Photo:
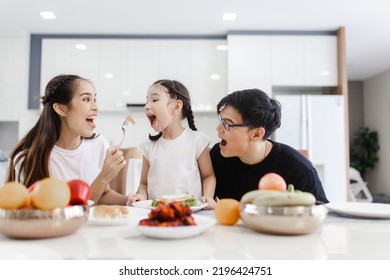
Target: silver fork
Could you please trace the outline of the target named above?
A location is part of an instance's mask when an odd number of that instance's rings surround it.
[[[126,130],[129,123],[129,120],[127,119],[126,118],[122,125],[122,137],[120,142],[119,149],[121,148],[125,135]]]

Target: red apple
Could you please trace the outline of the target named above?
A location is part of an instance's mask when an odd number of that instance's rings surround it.
[[[37,181],[28,187],[28,192],[31,193],[35,188],[38,184],[39,180]]]
[[[71,196],[69,204],[74,205],[87,204],[91,194],[91,189],[89,185],[89,184],[82,180],[76,179],[67,182],[71,191]]]
[[[259,182],[258,187],[261,190],[271,190],[286,191],[287,186],[285,180],[279,175],[275,173],[267,173],[261,178]]]

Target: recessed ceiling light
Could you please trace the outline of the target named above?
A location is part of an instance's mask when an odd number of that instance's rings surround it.
[[[226,45],[217,45],[216,48],[218,51],[224,51],[228,49],[228,46]]]
[[[108,79],[113,79],[114,78],[114,74],[112,73],[106,73],[105,72],[104,77]]]
[[[40,12],[41,17],[44,19],[56,19],[56,17],[54,13],[50,11],[44,11]]]
[[[223,20],[228,21],[232,21],[236,19],[236,13],[224,13],[223,16]]]
[[[211,80],[220,80],[220,75],[216,74],[212,74],[210,77]]]
[[[81,50],[86,50],[87,48],[87,46],[88,45],[79,43],[74,45],[76,49]]]

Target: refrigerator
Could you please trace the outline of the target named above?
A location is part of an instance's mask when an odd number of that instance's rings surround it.
[[[282,104],[282,113],[281,126],[274,134],[275,141],[287,144],[297,149],[304,149],[308,150],[309,158],[315,167],[321,179],[327,197],[330,202],[343,202],[347,201],[347,170],[345,154],[345,126],[344,103],[344,97],[339,95],[282,94],[273,96]]]

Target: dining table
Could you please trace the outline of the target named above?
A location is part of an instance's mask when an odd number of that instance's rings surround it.
[[[240,221],[232,226],[220,225],[215,219],[214,210],[201,210],[194,213],[194,217],[202,217],[215,222],[198,235],[185,238],[176,237],[172,239],[153,238],[146,236],[137,229],[137,221],[141,215],[147,215],[150,210],[130,207],[130,214],[137,213],[132,217],[133,222],[122,224],[94,224],[89,220],[74,233],[60,237],[37,239],[16,239],[0,234],[0,260],[51,260],[55,259],[62,260],[72,259],[77,260],[110,260],[114,259],[125,260],[264,260],[390,260],[390,219],[377,219],[348,217],[329,212],[322,226],[315,232],[303,235],[275,235],[258,232],[247,227]]]

